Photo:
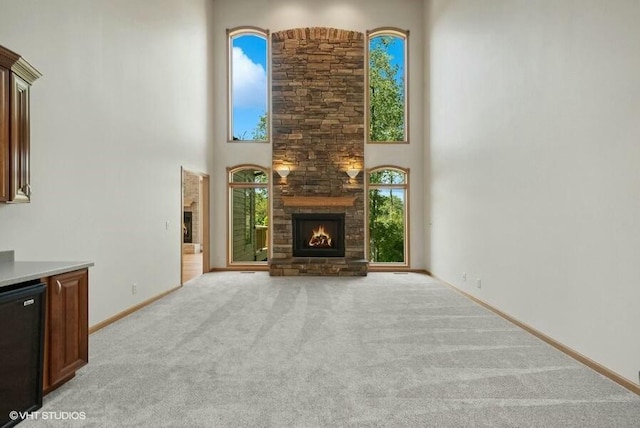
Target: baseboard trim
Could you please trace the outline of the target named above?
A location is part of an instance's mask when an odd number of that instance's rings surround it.
[[[269,266],[264,265],[246,265],[242,266],[231,266],[223,268],[212,268],[208,271],[212,273],[217,272],[223,272],[246,271],[265,271],[265,272],[269,271]]]
[[[89,334],[92,334],[101,329],[143,308],[151,304],[173,292],[181,288],[183,286],[178,286],[168,290],[123,311],[105,320],[94,325],[89,328]]]
[[[429,275],[451,288],[455,291],[517,326],[541,340],[602,375],[617,383],[623,387],[640,396],[640,384],[637,384],[623,376],[622,376],[608,368],[550,337],[536,329],[518,320],[506,313],[500,310],[438,277],[432,274]]]
[[[381,272],[404,273],[414,273],[425,274],[429,275],[428,271],[424,269],[396,267],[388,267],[377,265],[369,265],[368,273]]]

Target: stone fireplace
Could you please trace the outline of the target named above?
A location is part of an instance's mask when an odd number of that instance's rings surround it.
[[[200,208],[200,178],[196,175],[185,171],[184,175],[183,202],[183,222],[182,226],[183,234],[183,252],[186,254],[200,253],[201,249],[201,229],[199,212]]]
[[[368,265],[364,255],[365,224],[364,172],[351,179],[346,173],[347,169],[355,168],[362,171],[364,164],[364,33],[328,28],[301,28],[272,33],[272,115],[273,167],[286,165],[291,173],[283,180],[274,171],[272,196],[273,253],[269,263],[271,276],[307,275],[362,276],[367,275]],[[343,236],[339,237],[342,248],[309,248],[309,225],[295,226],[296,219],[313,218],[317,220],[330,217],[342,219],[331,225],[325,224],[325,233],[338,234],[344,229]],[[318,237],[318,243],[325,246],[327,237]]]

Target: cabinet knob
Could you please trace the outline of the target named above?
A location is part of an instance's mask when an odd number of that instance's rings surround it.
[[[60,294],[62,289],[62,285],[59,280],[56,280],[56,281],[58,288],[57,292],[58,296]]]

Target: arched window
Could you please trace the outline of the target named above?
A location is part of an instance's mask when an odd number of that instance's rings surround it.
[[[367,78],[368,90],[367,94],[368,120],[368,143],[408,143],[407,96],[407,53],[408,31],[391,28],[381,28],[367,33],[368,39],[367,55],[368,69]]]
[[[380,166],[367,171],[368,209],[368,253],[370,264],[394,264],[408,267],[408,223],[407,219],[408,207],[408,169],[391,166]]]
[[[269,205],[268,184],[269,170],[255,165],[243,165],[228,169],[229,189],[229,264],[266,264],[268,256],[269,238]]]
[[[259,141],[266,142],[269,138],[269,122],[268,57],[268,31],[251,27],[242,27],[228,31],[228,54],[229,130],[228,141]]]

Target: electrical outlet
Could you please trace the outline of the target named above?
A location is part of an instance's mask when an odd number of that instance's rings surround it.
[[[132,286],[131,291],[133,296],[134,295],[137,293],[137,288],[138,284],[137,283],[133,283]]]
[[[481,288],[482,284],[481,283],[481,279],[478,278],[476,281],[476,284],[477,288]]]
[[[468,274],[464,273],[462,275],[462,279],[465,283],[467,280],[467,275]]]

